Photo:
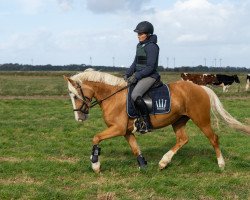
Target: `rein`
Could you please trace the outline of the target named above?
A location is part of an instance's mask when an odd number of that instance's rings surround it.
[[[108,96],[98,101],[98,100],[93,101],[95,102],[91,102],[90,108],[91,108],[97,105],[98,104],[102,103],[103,101],[111,97],[125,89],[129,87],[130,86],[128,83],[128,85],[120,89]]]
[[[81,99],[82,101],[82,105],[77,109],[73,109],[73,111],[79,111],[85,114],[88,114],[89,109],[97,105],[98,104],[102,103],[102,102],[118,93],[127,88],[131,85],[129,84],[126,86],[120,89],[108,96],[100,100],[96,100],[92,102],[91,103],[91,99],[85,96],[82,89],[80,84],[78,82],[76,87],[80,89],[80,93],[82,97]],[[85,107],[83,110],[84,105]]]

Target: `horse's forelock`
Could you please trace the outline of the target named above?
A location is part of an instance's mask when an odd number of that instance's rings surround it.
[[[81,99],[82,98],[78,93],[75,87],[69,82],[68,83],[68,90],[79,98]]]

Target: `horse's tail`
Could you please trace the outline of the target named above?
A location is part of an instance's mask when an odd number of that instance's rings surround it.
[[[214,92],[213,90],[205,86],[201,86],[207,93],[209,96],[211,105],[211,109],[214,114],[214,111],[219,114],[224,121],[231,127],[237,130],[239,130],[248,134],[250,134],[250,126],[248,126],[244,125],[229,114],[224,108],[218,97]]]

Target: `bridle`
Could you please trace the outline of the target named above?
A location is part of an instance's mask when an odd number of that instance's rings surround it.
[[[89,113],[89,109],[97,105],[98,104],[100,104],[105,100],[116,94],[125,89],[129,87],[130,86],[129,84],[126,86],[120,89],[108,96],[100,100],[96,100],[92,102],[91,103],[92,99],[84,95],[83,89],[82,88],[80,84],[76,82],[77,86],[76,88],[80,90],[80,92],[81,98],[78,98],[82,100],[82,104],[79,108],[75,109],[72,110],[75,111],[82,112],[83,114],[87,114]]]
[[[85,96],[82,89],[80,84],[78,82],[77,85],[76,89],[80,89],[81,98],[78,99],[81,99],[82,103],[80,107],[76,109],[73,109],[73,111],[83,112],[81,113],[86,114],[90,113],[89,112],[89,110],[91,103],[91,99],[89,97]]]

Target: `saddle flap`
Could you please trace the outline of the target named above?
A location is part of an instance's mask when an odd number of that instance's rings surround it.
[[[163,84],[162,86],[150,89],[144,94],[143,99],[146,104],[150,115],[159,114],[164,114],[169,113],[171,109],[170,106],[171,104],[170,93],[169,89],[167,85]],[[133,88],[129,88],[127,98],[127,112],[130,118],[138,118],[139,116],[135,107],[134,104],[133,100],[131,98],[131,94],[133,90]]]

